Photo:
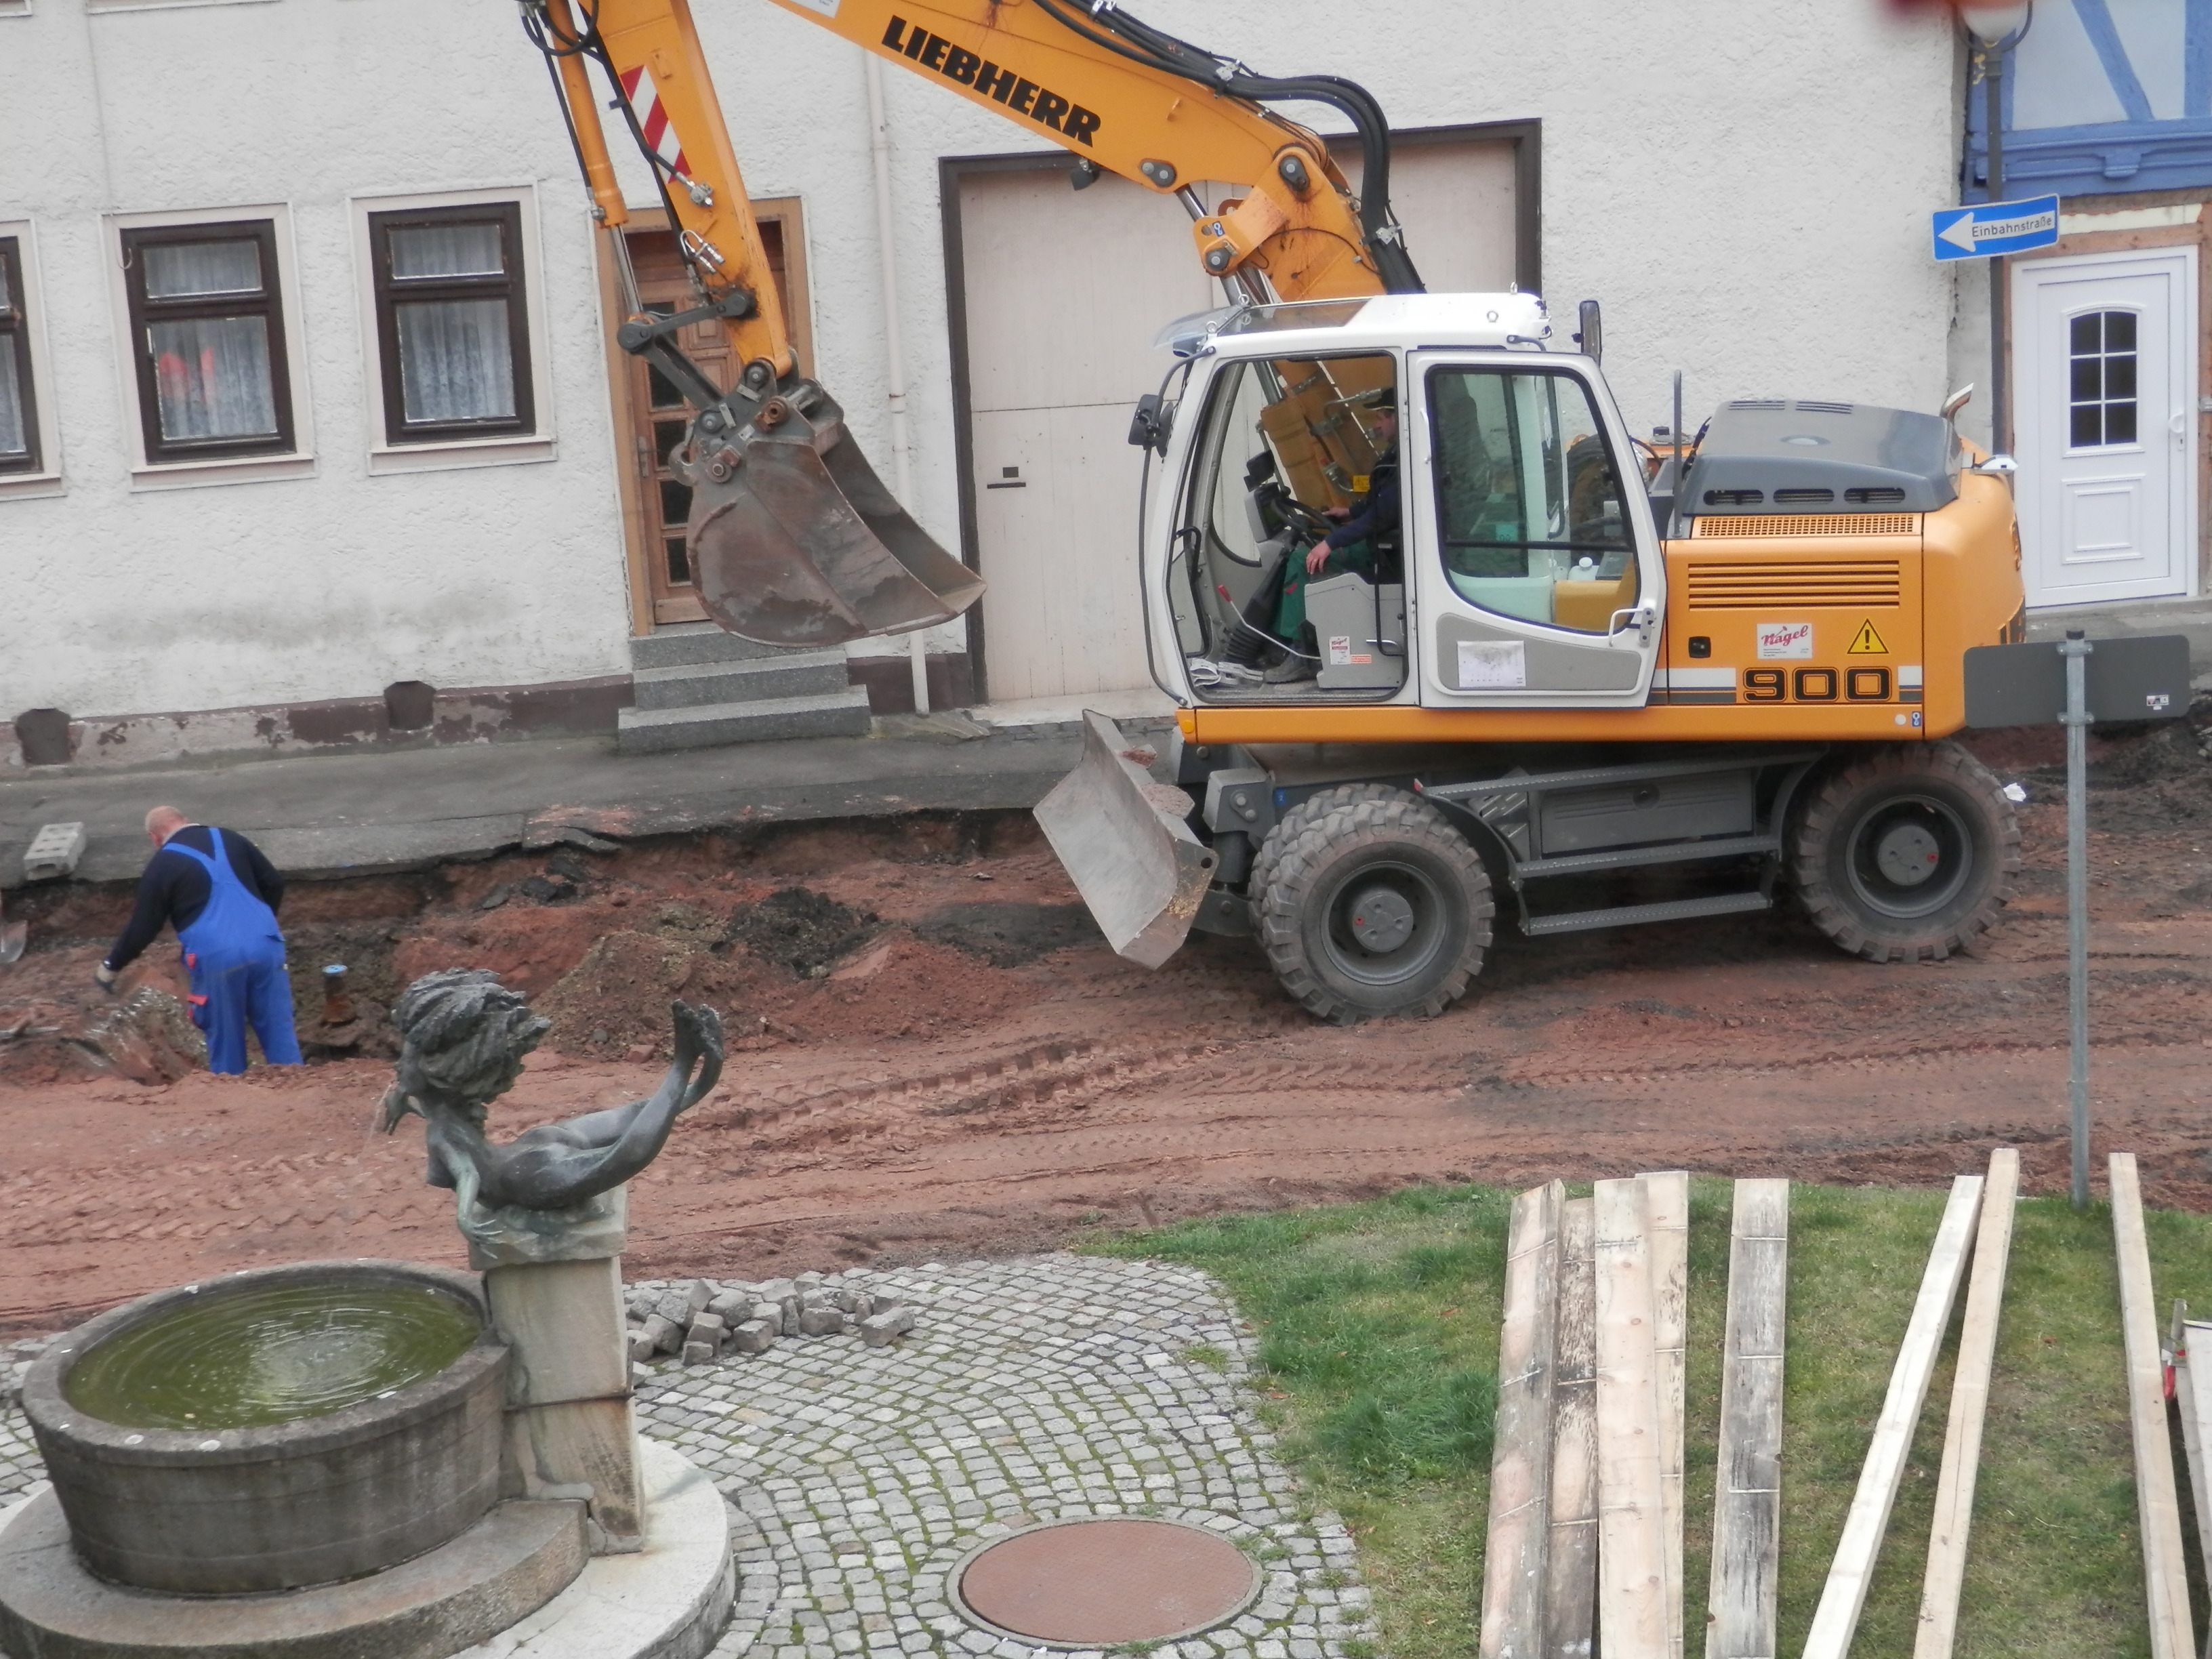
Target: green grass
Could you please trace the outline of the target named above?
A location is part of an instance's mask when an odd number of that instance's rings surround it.
[[[1316,1506],[1337,1510],[1356,1534],[1392,1659],[1461,1659],[1476,1643],[1508,1194],[1481,1188],[1421,1188],[1364,1204],[1204,1221],[1092,1242],[1100,1253],[1167,1258],[1205,1268],[1228,1286],[1261,1341],[1254,1385]],[[1956,1650],[1960,1658],[2148,1655],[2109,1212],[2100,1205],[2077,1217],[2062,1200],[2034,1200],[2019,1208]],[[1783,1652],[1802,1647],[1943,1206],[1942,1191],[1793,1188],[1780,1602]],[[1686,1534],[1686,1651],[1702,1653],[1731,1186],[1702,1178],[1692,1184]],[[1955,1316],[1854,1644],[1861,1656],[1911,1652],[1950,1387]],[[2212,1218],[2154,1212],[2148,1218],[2156,1289],[2212,1308]]]

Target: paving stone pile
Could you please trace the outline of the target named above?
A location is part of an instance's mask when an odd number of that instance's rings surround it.
[[[982,1628],[955,1607],[951,1572],[977,1547],[1036,1522],[1099,1516],[1152,1516],[1202,1526],[1245,1549],[1264,1575],[1259,1600],[1230,1624],[1150,1650],[1159,1659],[1363,1659],[1376,1638],[1350,1534],[1334,1516],[1309,1510],[1243,1388],[1255,1343],[1212,1280],[1179,1265],[1051,1255],[1027,1260],[843,1273],[750,1285],[689,1279],[633,1285],[625,1294],[638,1329],[683,1310],[684,1343],[636,1364],[639,1429],[674,1445],[711,1475],[730,1504],[739,1594],[714,1659],[1040,1659],[1039,1646]],[[23,1420],[11,1397],[0,1401],[0,1502],[43,1477]],[[910,1327],[869,1346],[865,1325],[883,1312],[911,1316]],[[751,1352],[734,1340],[745,1325],[774,1323],[774,1340]],[[702,1316],[723,1322],[725,1338],[690,1334]],[[718,1297],[745,1319],[713,1312]]]
[[[781,1338],[856,1334],[867,1346],[884,1346],[914,1328],[917,1310],[912,1293],[893,1287],[878,1275],[855,1269],[829,1276],[813,1272],[758,1283],[703,1279],[641,1282],[627,1291],[629,1352],[633,1364],[648,1364],[659,1356],[678,1356],[685,1365],[709,1364],[725,1354],[755,1355],[767,1352]]]

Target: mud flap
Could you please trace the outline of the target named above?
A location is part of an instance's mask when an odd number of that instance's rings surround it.
[[[1148,967],[1158,967],[1180,948],[1206,894],[1218,860],[1216,854],[1199,842],[1184,821],[1194,805],[1180,788],[1156,782],[1145,767],[1127,757],[1131,749],[1114,723],[1095,712],[1085,711],[1083,758],[1036,808],[1035,816],[1102,931],[1118,954]]]
[[[814,382],[801,380],[766,400],[733,438],[717,442],[695,426],[691,459],[678,471],[695,489],[689,532],[694,578],[702,603],[720,625],[744,638],[774,646],[821,647],[861,637],[902,632],[953,619],[981,595],[983,581],[917,526],[882,483],[844,426],[841,408]]]

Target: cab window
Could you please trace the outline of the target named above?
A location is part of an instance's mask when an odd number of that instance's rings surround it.
[[[1441,557],[1452,590],[1470,604],[1495,613],[1579,632],[1607,634],[1615,614],[1638,603],[1638,574],[1615,461],[1583,383],[1562,372],[1445,367],[1431,371],[1427,388]]]

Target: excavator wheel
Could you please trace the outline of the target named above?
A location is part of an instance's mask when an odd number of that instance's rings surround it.
[[[2012,895],[2021,863],[2015,813],[1994,775],[1958,744],[1889,746],[1864,755],[1831,773],[1819,784],[1800,815],[1790,847],[1790,872],[1802,902],[1814,926],[1840,948],[1874,962],[1939,960],[1972,945],[1994,922]]]
[[[1492,903],[1489,878],[1475,849],[1433,808],[1408,792],[1380,785],[1352,784],[1324,790],[1291,809],[1265,841],[1255,860],[1249,883],[1256,933],[1277,975],[1293,997],[1313,1013],[1340,1025],[1389,1015],[1433,1017],[1462,995],[1480,968],[1492,938]]]

